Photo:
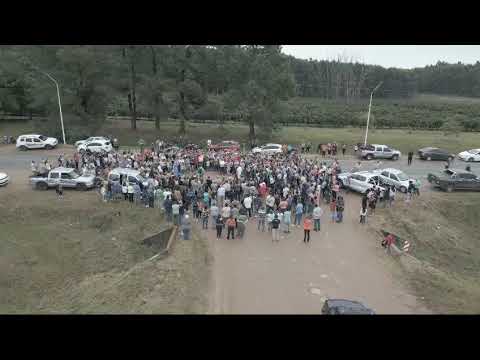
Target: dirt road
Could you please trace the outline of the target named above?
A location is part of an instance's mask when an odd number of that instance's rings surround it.
[[[320,233],[312,231],[310,244],[303,243],[303,228],[291,228],[291,234],[283,234],[279,243],[273,243],[270,234],[257,231],[255,219],[249,221],[244,240],[216,240],[214,230],[204,231],[212,246],[214,257],[210,313],[231,314],[319,314],[324,298],[344,298],[360,301],[381,314],[398,314],[429,313],[414,297],[409,294],[396,276],[391,275],[391,262],[372,235],[358,223],[358,212],[361,198],[355,194],[346,194],[346,210],[344,223],[340,224],[332,223],[328,209],[322,205],[324,212]]]

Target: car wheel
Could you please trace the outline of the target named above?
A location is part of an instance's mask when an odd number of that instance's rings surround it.
[[[77,184],[76,188],[81,191],[85,191],[87,190],[87,186],[83,183],[78,183],[80,184]]]
[[[427,161],[431,161],[432,160],[431,156],[428,156],[427,159]]]
[[[474,158],[472,157],[468,159],[468,162],[473,162],[474,160]]]
[[[399,157],[398,156],[398,155],[393,155],[392,158],[392,160],[396,161],[396,159],[397,161]]]
[[[373,155],[372,154],[368,154],[366,157],[367,160],[372,160],[373,159]]]
[[[43,182],[39,182],[36,184],[36,188],[39,190],[47,190],[48,188],[48,187],[47,183]]]
[[[446,189],[446,191],[450,193],[450,191],[451,193],[454,189],[453,185],[448,185]]]
[[[53,147],[50,145],[46,145],[45,148],[47,150],[51,150]]]
[[[26,151],[29,149],[24,145],[23,145],[18,148],[22,151]]]
[[[403,193],[406,193],[407,192],[407,188],[405,186],[401,186],[399,190]]]

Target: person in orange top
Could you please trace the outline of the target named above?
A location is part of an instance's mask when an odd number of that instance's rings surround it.
[[[226,222],[227,228],[227,240],[231,239],[230,238],[230,233],[232,236],[232,241],[234,238],[234,231],[236,224],[236,222],[234,218],[230,215]]]
[[[304,230],[304,242],[307,243],[310,241],[310,231],[311,231],[313,226],[313,222],[311,216],[307,216],[304,220],[303,224]]]

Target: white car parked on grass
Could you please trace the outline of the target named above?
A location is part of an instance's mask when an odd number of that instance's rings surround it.
[[[0,172],[0,186],[5,186],[7,185],[9,181],[9,177],[6,173]]]
[[[105,152],[109,152],[113,149],[110,141],[108,140],[96,140],[98,141],[94,141],[82,144],[77,147],[77,150],[81,153],[88,152],[92,153]]]
[[[105,137],[101,137],[100,136],[96,137],[90,137],[84,140],[80,140],[75,142],[74,146],[78,148],[81,145],[92,142],[97,141],[109,141],[109,139]]]
[[[459,159],[470,162],[476,162],[480,161],[480,149],[470,149],[472,150],[464,151],[458,154]]]
[[[252,149],[252,153],[272,154],[282,153],[283,152],[282,145],[278,144],[273,144],[269,143],[261,147],[257,147]]]
[[[401,192],[406,193],[409,185],[409,180],[413,180],[415,184],[416,180],[408,177],[405,173],[400,170],[395,169],[391,168],[381,170],[380,179],[381,183],[395,186],[395,188],[400,190]]]
[[[341,173],[336,177],[339,181],[341,187],[350,189],[358,192],[364,194],[367,190],[376,186],[382,190],[384,189],[380,184],[379,171],[359,171],[361,172],[349,173]]]
[[[30,149],[48,149],[46,150],[53,149],[58,144],[58,140],[55,138],[42,135],[34,134],[29,134],[25,135],[22,135],[17,138],[16,148],[24,151]]]

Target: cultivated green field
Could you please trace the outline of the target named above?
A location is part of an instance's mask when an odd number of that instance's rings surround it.
[[[468,149],[480,147],[480,133],[466,132],[455,134],[446,134],[441,131],[431,131],[395,129],[371,129],[369,133],[368,142],[372,143],[387,144],[404,152],[413,151],[426,146],[435,146],[443,148],[455,153]],[[301,127],[284,127],[278,131],[274,131],[271,137],[266,137],[259,133],[261,140],[281,143],[298,144],[311,141],[315,149],[318,144],[336,141],[338,143],[352,145],[358,142],[363,142],[365,129],[361,128],[323,128]],[[135,146],[140,138],[144,139],[147,144],[153,142],[156,138],[163,139],[178,140],[178,122],[162,123],[160,131],[155,130],[153,122],[147,121],[138,121],[138,128],[135,132],[129,129],[130,122],[122,120],[107,121],[97,135],[112,135],[118,138],[121,145],[130,146]],[[204,144],[208,138],[215,142],[223,140],[236,140],[246,144],[248,140],[248,126],[227,124],[222,128],[214,124],[188,123],[187,128],[187,141]],[[7,134],[16,136],[20,134],[34,131],[33,123],[7,123],[0,126],[0,136]]]

